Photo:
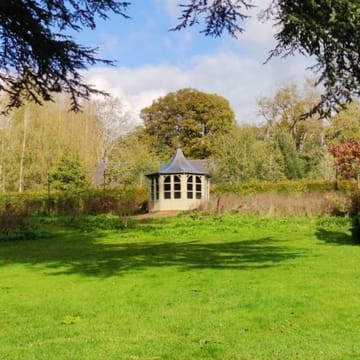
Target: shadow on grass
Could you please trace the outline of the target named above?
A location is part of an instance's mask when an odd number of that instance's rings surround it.
[[[356,241],[352,238],[352,236],[343,232],[339,232],[326,230],[322,228],[320,228],[316,231],[316,235],[318,239],[326,243],[326,244],[343,245],[357,245]]]
[[[266,268],[273,267],[280,263],[302,256],[301,251],[279,246],[277,241],[272,238],[261,238],[254,240],[236,240],[228,242],[178,241],[164,241],[155,243],[151,242],[103,243],[98,238],[82,235],[75,238],[73,234],[64,233],[53,239],[44,239],[35,241],[0,244],[0,266],[17,263],[38,267],[48,275],[67,274],[77,274],[87,276],[106,277],[151,268],[176,267],[184,271],[194,269],[231,269],[240,270]]]

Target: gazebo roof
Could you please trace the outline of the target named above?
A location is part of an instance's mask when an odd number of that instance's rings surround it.
[[[149,175],[149,176],[157,174],[185,174],[183,173],[191,174],[208,175],[207,171],[199,169],[199,167],[191,164],[191,162],[186,159],[181,149],[179,147],[171,160],[163,167],[157,172]]]

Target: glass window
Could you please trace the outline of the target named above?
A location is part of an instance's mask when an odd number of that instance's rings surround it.
[[[196,199],[201,199],[202,197],[202,189],[201,178],[200,176],[196,176]]]
[[[180,199],[181,197],[181,180],[179,176],[174,175],[173,179],[174,183],[174,198],[176,199]]]
[[[155,196],[155,200],[159,200],[159,179],[158,177],[154,179],[155,186],[154,187]]]
[[[170,176],[166,176],[164,179],[164,199],[171,199],[171,178]]]
[[[154,178],[151,178],[150,190],[151,196],[151,200],[155,200],[158,199],[159,192],[158,183],[158,178],[156,177],[152,177]]]
[[[193,197],[193,176],[189,176],[187,180],[187,197],[188,199],[192,199]]]

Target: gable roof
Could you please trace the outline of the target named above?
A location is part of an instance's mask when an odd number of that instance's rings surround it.
[[[180,148],[178,148],[175,154],[171,160],[156,173],[148,174],[148,176],[159,174],[184,174],[182,173],[193,174],[206,175],[209,173],[205,169],[201,169],[198,163],[193,163],[185,158],[184,154]]]

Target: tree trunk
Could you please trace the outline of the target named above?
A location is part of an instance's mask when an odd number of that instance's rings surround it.
[[[19,184],[18,191],[21,192],[24,190],[24,162],[26,146],[27,135],[28,117],[28,110],[26,106],[25,108],[23,118],[23,135],[21,151],[20,159],[19,174]]]

